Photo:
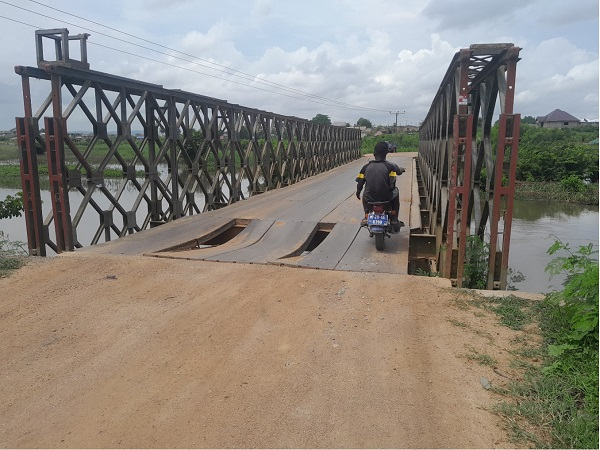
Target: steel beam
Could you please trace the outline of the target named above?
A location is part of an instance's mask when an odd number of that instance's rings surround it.
[[[46,245],[58,252],[113,239],[189,215],[223,207],[266,190],[279,188],[359,158],[361,142],[360,130],[314,124],[306,120],[272,113],[229,103],[223,100],[90,70],[85,49],[87,34],[69,37],[66,29],[36,31],[38,47],[38,68],[15,66],[15,72],[22,77],[25,118],[16,118],[21,156],[21,168],[30,254],[46,255]],[[44,223],[39,185],[38,161],[35,150],[35,141],[45,144],[52,201]],[[29,87],[30,77],[49,82],[47,97],[34,113]],[[80,242],[78,228],[85,213],[97,215],[100,224],[90,242]],[[43,56],[41,38],[54,39],[57,61],[49,61]],[[69,42],[76,40],[82,47],[82,61],[75,61],[69,55]],[[125,189],[138,191],[134,204],[125,208],[120,197]],[[91,130],[91,135],[82,143],[70,130]],[[107,170],[119,170],[120,180],[111,180],[106,176]],[[117,195],[113,195],[106,186],[108,182],[118,183]],[[49,236],[48,227],[54,221],[55,238]],[[242,182],[248,183],[250,193],[242,192]],[[78,191],[81,196],[69,196],[70,191]],[[134,131],[140,130],[144,136],[135,136]],[[46,132],[40,132],[40,121]]]
[[[427,116],[421,126],[418,162],[422,185],[424,191],[422,208],[428,221],[422,232],[436,236],[437,250],[437,270],[443,276],[451,279],[456,286],[464,286],[464,269],[469,257],[467,249],[470,236],[477,236],[489,250],[487,255],[488,275],[486,282],[487,289],[506,289],[506,284],[518,146],[520,116],[513,113],[517,61],[520,49],[512,44],[480,44],[471,46],[456,53],[437,92]],[[498,139],[494,146],[491,140],[493,121],[497,117]],[[500,103],[500,112],[496,112],[496,104]]]

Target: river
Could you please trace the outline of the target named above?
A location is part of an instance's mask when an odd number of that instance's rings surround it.
[[[598,206],[583,205],[537,201],[515,201],[513,213],[513,219],[509,260],[509,267],[514,271],[519,271],[525,275],[525,280],[516,284],[516,288],[521,291],[546,293],[555,290],[560,290],[564,276],[556,276],[551,279],[545,269],[546,265],[557,255],[565,256],[565,252],[560,252],[551,257],[547,252],[557,239],[570,246],[573,251],[592,242],[595,251],[598,252],[599,222]],[[597,258],[597,253],[593,256]]]
[[[592,243],[598,251],[599,219],[598,207],[537,201],[515,201],[509,261],[509,266],[513,271],[522,273],[526,279],[517,283],[511,283],[515,289],[525,292],[544,293],[560,289],[564,276],[556,276],[551,279],[544,269],[553,257],[547,254],[548,248],[558,239],[576,249],[580,246]],[[0,220],[0,228],[13,241],[27,241],[24,217]],[[91,210],[89,217],[84,216],[78,230],[80,240],[84,245],[89,243],[98,226],[98,219]],[[45,214],[50,208],[49,191],[41,191]],[[0,200],[5,199],[7,195],[14,195],[16,190],[0,188]],[[84,228],[88,228],[89,237],[85,237]],[[130,196],[134,197],[137,191],[132,191]],[[76,191],[70,195],[81,196]],[[77,205],[80,199],[72,199]]]

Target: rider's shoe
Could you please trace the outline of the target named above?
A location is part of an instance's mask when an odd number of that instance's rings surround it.
[[[398,220],[397,216],[392,216],[391,219],[391,223],[394,233],[398,233],[400,230],[404,225],[404,223],[403,222]]]

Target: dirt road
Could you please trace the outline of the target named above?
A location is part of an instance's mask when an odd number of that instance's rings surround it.
[[[497,384],[506,382],[491,369],[464,356],[475,349],[494,356],[503,365],[513,332],[497,325],[497,318],[472,311],[446,280],[377,273],[339,272],[271,266],[75,253],[53,258],[35,260],[8,278],[0,280],[0,447],[149,447],[376,448],[485,448],[510,446],[498,418],[486,409],[497,400],[479,384],[482,376]]]

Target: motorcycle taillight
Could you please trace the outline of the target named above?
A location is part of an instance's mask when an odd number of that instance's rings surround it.
[[[374,205],[373,208],[373,212],[377,214],[382,214],[384,213],[384,209],[383,205]]]

